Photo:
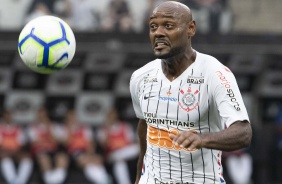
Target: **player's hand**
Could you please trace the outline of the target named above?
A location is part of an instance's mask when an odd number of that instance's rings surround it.
[[[176,135],[172,134],[169,134],[170,138],[175,145],[183,148],[187,148],[188,151],[194,151],[202,147],[202,139],[200,135],[195,131],[183,131]]]

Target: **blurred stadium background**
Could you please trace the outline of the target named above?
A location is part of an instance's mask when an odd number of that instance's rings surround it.
[[[0,110],[10,109],[16,122],[25,125],[35,121],[35,111],[44,103],[50,111],[50,116],[57,121],[61,121],[69,108],[75,108],[81,121],[90,124],[94,129],[102,124],[105,119],[106,113],[112,106],[116,106],[122,119],[127,121],[135,127],[137,123],[131,102],[128,86],[130,77],[133,71],[154,58],[152,54],[148,36],[147,23],[147,11],[163,0],[125,0],[129,9],[123,7],[116,11],[116,6],[109,7],[111,0],[0,0]],[[184,3],[190,3],[198,26],[197,33],[193,41],[193,46],[196,50],[213,55],[232,70],[236,77],[251,119],[253,130],[253,145],[246,151],[253,157],[251,183],[262,184],[282,183],[282,117],[282,25],[281,21],[282,13],[282,0],[276,0],[198,0],[183,0]],[[60,17],[67,21],[74,30],[77,41],[77,51],[71,64],[64,70],[51,75],[42,75],[34,73],[25,67],[18,54],[17,47],[17,40],[20,31],[27,21],[34,17],[46,14],[52,14]],[[72,177],[79,183],[80,179]],[[229,177],[226,171],[226,181]]]

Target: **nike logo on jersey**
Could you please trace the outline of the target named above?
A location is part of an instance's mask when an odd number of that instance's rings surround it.
[[[146,99],[154,97],[156,96],[146,96],[145,94],[144,99],[144,100],[148,100]]]

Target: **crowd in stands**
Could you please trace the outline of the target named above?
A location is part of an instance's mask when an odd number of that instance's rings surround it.
[[[94,127],[88,124],[80,122],[77,117],[75,109],[69,109],[63,121],[59,122],[50,118],[48,109],[43,106],[36,113],[37,117],[35,121],[24,125],[18,123],[13,120],[12,112],[8,110],[2,113],[0,121],[0,164],[1,168],[0,177],[4,179],[7,184],[25,184],[30,183],[32,174],[37,170],[36,174],[40,176],[38,183],[49,184],[64,184],[69,176],[70,170],[74,167],[82,172],[84,177],[89,183],[98,184],[128,184],[132,183],[132,178],[130,175],[130,169],[127,162],[131,159],[137,159],[139,151],[139,147],[136,141],[134,130],[129,123],[119,120],[118,111],[114,108],[108,112],[106,121],[99,126]]]
[[[66,184],[71,170],[75,168],[83,174],[84,179],[90,183],[97,184],[129,184],[133,183],[136,170],[136,164],[139,153],[139,146],[137,142],[136,134],[131,123],[120,119],[118,109],[114,108],[107,110],[105,121],[98,125],[93,125],[79,121],[77,113],[74,109],[69,109],[62,120],[58,121],[50,118],[50,112],[46,107],[42,106],[35,113],[37,118],[32,122],[22,124],[15,122],[13,116],[13,112],[7,109],[1,113],[0,124],[0,168],[1,166],[0,178],[3,178],[7,184],[26,184],[30,183],[34,173],[39,176],[36,182],[44,184]],[[249,184],[252,179],[252,159],[248,149],[243,149],[236,151],[223,153],[223,163],[226,170],[225,177],[230,183],[237,184]],[[134,162],[133,171],[129,165],[130,161]],[[281,123],[279,115],[277,122]]]
[[[66,21],[75,31],[102,32],[122,32],[122,33],[147,31],[149,13],[160,3],[167,0],[144,0],[140,1],[132,0],[104,0],[99,2],[91,0],[25,0],[25,6],[21,5],[22,1],[17,3],[15,2],[11,5],[13,8],[8,11],[0,9],[3,19],[0,18],[0,29],[5,29],[5,24],[2,23],[9,17],[9,21],[6,22],[7,30],[9,27],[14,28],[21,29],[27,22],[36,17],[44,15],[54,15],[59,17]],[[226,0],[174,0],[184,3],[190,7],[198,24],[197,29],[200,33],[219,32],[224,33],[230,31],[232,23],[232,15],[230,9],[227,4]],[[7,6],[13,2],[8,0],[4,0],[3,4]],[[10,24],[19,24],[13,26]]]

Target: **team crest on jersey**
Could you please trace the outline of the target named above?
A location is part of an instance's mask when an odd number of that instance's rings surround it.
[[[180,92],[182,95],[181,101],[179,101],[179,104],[182,109],[188,112],[193,111],[191,110],[197,109],[198,105],[198,103],[196,99],[196,96],[199,92],[199,90],[198,90],[193,91],[190,86],[188,89],[188,90],[185,91],[181,89]]]
[[[188,76],[187,83],[196,84],[203,84],[204,82],[204,76],[198,76],[200,77],[192,76]]]
[[[145,77],[144,78],[144,84],[149,83],[158,82],[157,77],[155,76],[147,76]]]

